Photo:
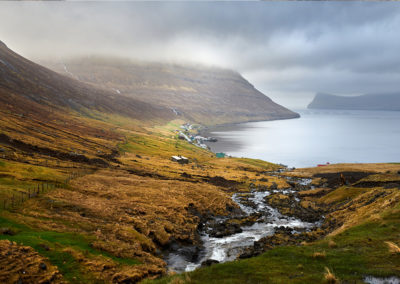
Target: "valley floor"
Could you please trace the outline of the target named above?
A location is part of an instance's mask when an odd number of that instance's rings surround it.
[[[26,149],[13,149],[14,153],[1,156],[0,165],[0,283],[132,283],[140,281],[162,283],[281,283],[362,282],[369,276],[379,277],[400,276],[400,164],[346,164],[288,171],[280,166],[259,160],[240,158],[217,158],[210,152],[178,139],[174,131],[183,122],[175,121],[163,126],[139,129],[117,129],[122,137],[118,141],[118,155],[109,158],[106,166],[83,160],[48,158],[44,152],[26,159]],[[286,216],[292,216],[307,221],[323,220],[321,226],[308,231],[287,230],[278,227],[273,235],[264,237],[242,252],[240,260],[203,267],[192,272],[177,274],[169,271],[163,257],[176,247],[191,246],[201,250],[202,244],[199,235],[203,225],[217,218],[227,220],[222,227],[214,228],[216,234],[227,235],[236,233],[230,229],[256,223],[259,216],[244,217],[239,206],[232,198],[233,193],[245,195],[255,191],[267,191],[271,194],[262,201]],[[190,163],[182,165],[171,160],[172,155],[181,155],[189,158]],[[297,181],[301,178],[312,179],[306,187]],[[283,189],[290,189],[291,194],[282,194]]]

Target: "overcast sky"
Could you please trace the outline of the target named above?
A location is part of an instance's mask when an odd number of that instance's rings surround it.
[[[400,90],[400,2],[324,2],[317,2],[111,2],[0,2],[0,39],[15,51],[33,60],[95,54],[109,54],[143,60],[179,62],[192,62],[236,69],[257,88],[279,103],[292,108],[305,107],[317,91],[345,95],[396,92]]]

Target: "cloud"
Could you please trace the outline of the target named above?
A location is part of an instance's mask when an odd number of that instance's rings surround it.
[[[400,70],[400,38],[397,33],[400,28],[400,3],[393,2],[230,2],[23,2],[0,2],[0,38],[11,48],[27,57],[35,59],[58,58],[95,54],[110,55],[155,61],[191,62],[233,68],[245,75],[254,85],[277,101],[290,106],[306,105],[313,94],[318,91],[346,94],[380,93],[399,91],[398,86]]]

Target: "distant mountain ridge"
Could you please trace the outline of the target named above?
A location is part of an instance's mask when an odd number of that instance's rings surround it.
[[[359,96],[347,97],[321,93],[317,93],[312,102],[308,106],[309,109],[335,109],[358,110],[379,110],[396,111],[400,111],[400,93],[382,94],[368,94]]]
[[[100,57],[90,57],[71,60],[61,63],[48,63],[47,66],[55,71],[108,90],[112,90],[115,94],[122,95],[155,105],[166,107],[172,110],[176,115],[180,115],[186,119],[203,124],[208,125],[245,122],[250,121],[285,119],[300,117],[297,113],[291,111],[276,103],[259,91],[237,72],[221,68],[198,66],[187,66],[172,64],[135,62],[123,59]]]

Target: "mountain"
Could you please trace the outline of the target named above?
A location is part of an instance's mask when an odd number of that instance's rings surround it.
[[[156,107],[144,102],[117,95],[113,92],[98,88],[92,86],[71,78],[64,76],[32,62],[20,56],[9,49],[3,42],[0,46],[0,90],[4,95],[0,96],[4,104],[9,104],[11,99],[13,105],[18,108],[22,106],[16,102],[23,102],[22,109],[26,110],[26,108],[33,104],[60,109],[66,109],[82,113],[92,110],[108,113],[114,113],[138,119],[150,119],[156,117],[167,119],[171,118],[170,110],[164,108]]]
[[[108,117],[130,119],[136,122],[135,127],[140,123],[163,123],[174,118],[173,111],[164,107],[151,105],[145,102],[118,95],[112,92],[87,84],[57,73],[23,58],[8,48],[4,43],[0,42],[0,150],[9,154],[10,159],[26,160],[33,155],[38,155],[72,161],[83,161],[104,164],[103,159],[116,152],[116,144],[123,139],[122,135],[114,131],[115,126],[105,123]]]
[[[251,121],[285,119],[299,117],[299,115],[277,104],[258,90],[239,74],[235,71],[212,67],[136,62],[124,59],[91,57],[92,58],[81,58],[62,63],[47,63],[48,67],[63,74],[108,90],[112,90],[115,94],[119,94],[145,102],[166,107],[188,120],[208,125],[245,122]]]
[[[327,94],[317,93],[312,102],[308,106],[309,109],[336,109],[359,110],[381,110],[396,111],[400,111],[400,94],[396,93],[388,94],[370,94],[358,96],[350,97],[339,96]]]

